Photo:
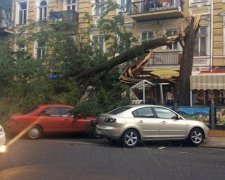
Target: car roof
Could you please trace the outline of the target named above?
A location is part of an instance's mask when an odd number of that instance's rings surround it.
[[[126,105],[132,107],[132,108],[135,107],[140,107],[138,108],[145,107],[166,107],[164,106],[157,105],[147,104],[141,104],[137,105]]]
[[[169,109],[167,107],[158,105],[146,104],[140,104],[138,105],[131,105],[121,106],[115,109],[110,111],[109,113],[108,111],[109,114],[113,111],[119,108],[126,107],[130,107],[130,108],[121,112],[115,114],[124,114],[129,113],[140,108],[151,107],[158,107],[165,108]]]

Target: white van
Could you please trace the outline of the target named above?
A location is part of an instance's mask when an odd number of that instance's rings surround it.
[[[5,152],[6,148],[5,143],[6,143],[6,139],[5,132],[2,126],[0,124],[0,153],[1,153]]]

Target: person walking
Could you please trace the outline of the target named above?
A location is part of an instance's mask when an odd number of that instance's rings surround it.
[[[166,98],[167,106],[173,106],[174,104],[174,92],[172,87],[170,90],[170,92],[169,90],[166,94]]]
[[[215,99],[214,94],[212,90],[208,90],[208,105],[214,104],[214,97]]]

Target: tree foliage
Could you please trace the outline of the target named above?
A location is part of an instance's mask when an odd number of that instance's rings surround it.
[[[107,111],[119,105],[128,104],[129,98],[121,98],[121,93],[127,90],[127,86],[118,81],[121,69],[116,67],[108,70],[95,76],[91,76],[81,81],[76,79],[74,75],[93,68],[98,63],[108,61],[109,57],[114,57],[119,53],[124,52],[131,47],[131,45],[134,40],[130,31],[126,29],[124,25],[123,14],[119,14],[112,18],[108,14],[118,6],[110,1],[105,3],[105,12],[101,17],[97,28],[92,26],[86,29],[86,32],[78,33],[77,23],[74,21],[65,20],[61,22],[55,22],[50,25],[46,22],[29,22],[28,26],[21,27],[15,35],[11,39],[10,43],[7,48],[2,47],[1,51],[0,66],[1,64],[0,78],[1,88],[2,92],[0,96],[0,106],[6,107],[1,109],[1,114],[7,114],[26,111],[37,104],[50,103],[58,103],[73,104],[85,114],[95,116],[100,113]],[[90,36],[90,31],[97,29],[104,37],[106,41],[106,52],[101,52],[93,37],[90,42],[82,41],[83,36]],[[36,60],[30,52],[19,49],[15,52],[16,47],[11,45],[16,42],[18,48],[23,47],[29,48],[38,44],[38,47],[43,49],[47,53],[41,58]],[[53,73],[58,77],[52,78]],[[90,20],[90,17],[86,16],[87,20]],[[88,94],[88,98],[84,96]]]
[[[105,112],[118,106],[129,103],[129,97],[121,96],[122,92],[127,91],[129,87],[119,81],[119,77],[123,67],[118,66],[144,54],[145,50],[172,43],[166,38],[162,38],[143,43],[141,46],[134,46],[136,40],[133,36],[131,31],[124,21],[124,12],[111,17],[110,13],[119,7],[118,5],[109,0],[104,4],[105,11],[94,26],[90,23],[90,27],[78,32],[78,25],[76,21],[66,20],[49,24],[48,22],[29,22],[28,26],[21,27],[8,44],[4,44],[0,43],[0,88],[1,92],[0,99],[0,112],[3,117],[16,112],[22,112],[38,104],[49,103],[58,103],[73,104],[86,115],[96,116],[100,113]],[[19,47],[27,47],[27,49],[38,44],[38,48],[45,52],[45,55],[40,58],[34,58],[30,51],[25,51],[18,48],[16,52],[15,42]],[[99,43],[94,35],[90,40],[90,32],[97,32],[103,36],[106,43],[104,52],[99,47]],[[84,20],[91,23],[92,17],[86,15]]]

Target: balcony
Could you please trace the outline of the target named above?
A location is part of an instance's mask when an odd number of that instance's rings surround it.
[[[50,12],[50,18],[49,16],[50,22],[51,24],[55,24],[57,22],[64,21],[77,22],[78,24],[78,13],[76,11],[70,10],[66,10],[68,11],[58,11]]]
[[[173,50],[171,51],[157,51],[153,52],[153,54],[151,60],[146,64],[144,69],[146,70],[157,69],[162,69],[160,68],[166,69],[166,68],[170,69],[172,67],[179,68],[180,62],[180,60],[182,56],[182,51]]]
[[[170,18],[174,18],[183,17],[184,15],[182,9],[182,0],[149,0],[145,1],[141,0],[143,1],[137,1],[132,3],[132,5],[131,18],[132,18],[136,21],[140,22],[154,20],[166,19]]]

